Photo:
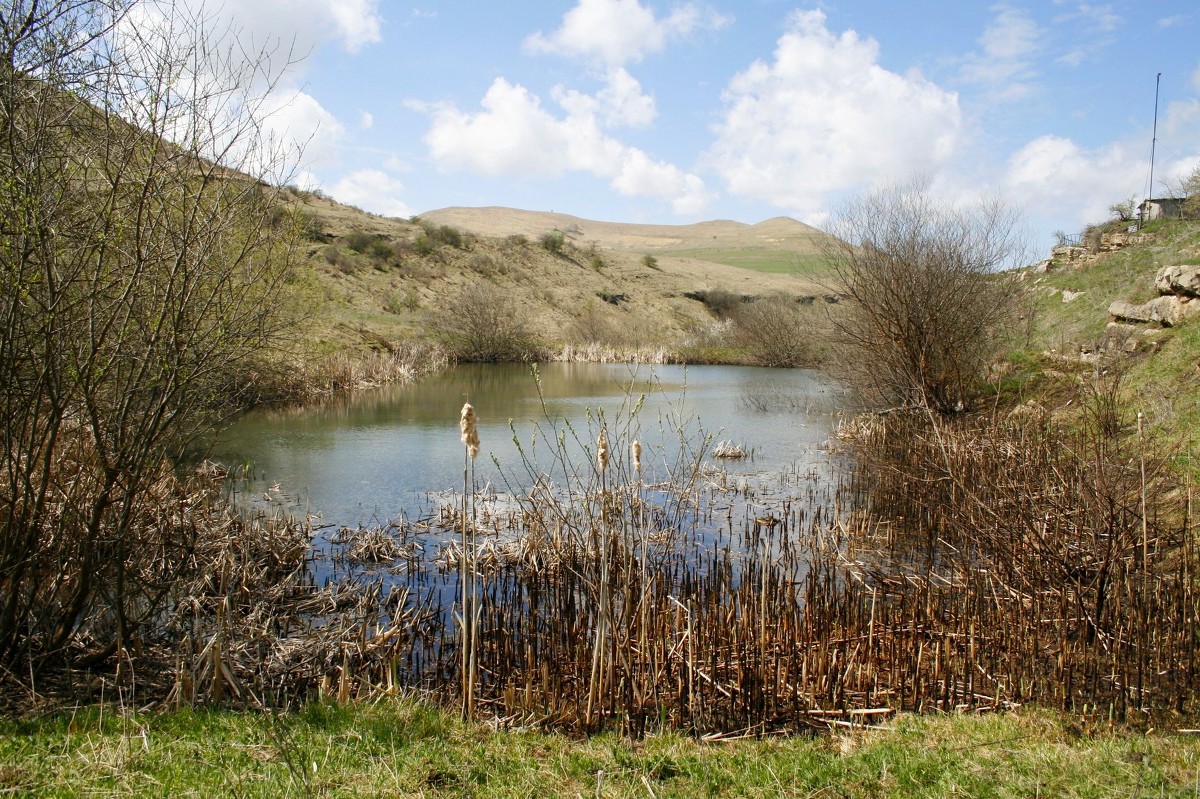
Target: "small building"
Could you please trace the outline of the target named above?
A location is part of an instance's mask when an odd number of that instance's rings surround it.
[[[1183,215],[1183,208],[1187,198],[1160,198],[1144,200],[1139,206],[1139,218],[1143,221],[1149,221],[1157,219],[1180,219]]]

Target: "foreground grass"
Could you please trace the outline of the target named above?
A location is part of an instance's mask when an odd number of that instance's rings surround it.
[[[220,711],[119,715],[95,707],[36,720],[0,722],[0,794],[122,796],[575,796],[1016,797],[1051,796],[1110,797],[1197,796],[1200,773],[1200,736],[1088,734],[1060,716],[1037,712],[985,717],[903,717],[881,731],[705,744],[676,734],[657,735],[636,744],[611,735],[582,740],[535,732],[499,732],[460,723],[451,715],[417,702],[403,700],[370,706],[338,707],[317,704],[281,717]]]

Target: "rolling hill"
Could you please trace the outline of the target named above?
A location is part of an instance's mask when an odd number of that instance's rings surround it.
[[[425,212],[420,218],[440,224],[447,224],[481,236],[502,236],[522,234],[535,239],[549,231],[557,229],[578,246],[651,254],[656,257],[675,256],[764,271],[803,274],[819,272],[820,248],[825,236],[821,231],[789,217],[777,217],[755,224],[718,220],[682,225],[660,225],[595,221],[555,212],[540,212],[492,206],[477,208],[454,207]]]
[[[533,333],[552,347],[594,336],[598,330],[617,344],[674,348],[717,321],[704,295],[812,297],[828,293],[812,265],[817,259],[822,233],[793,219],[777,218],[754,225],[722,220],[675,226],[598,222],[568,215],[497,207],[440,209],[407,221],[368,214],[318,194],[295,192],[293,202],[308,219],[308,244],[298,292],[306,309],[305,336],[318,352],[428,336],[434,319],[455,312],[455,300],[468,285],[488,284],[510,298]],[[557,254],[540,244],[544,234],[561,230],[565,246]]]

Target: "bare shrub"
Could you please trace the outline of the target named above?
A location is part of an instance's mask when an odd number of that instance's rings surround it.
[[[724,289],[711,289],[700,293],[702,302],[721,319],[727,319],[732,317],[735,311],[739,310],[745,299],[742,295],[734,293]]]
[[[377,239],[370,244],[367,249],[367,253],[374,259],[378,261],[386,262],[392,259],[395,255],[395,251],[392,245],[388,242],[381,239]]]
[[[600,344],[615,345],[624,343],[624,338],[617,327],[610,320],[608,315],[602,307],[592,299],[574,318],[567,330],[566,337],[569,342],[575,344]]]
[[[433,246],[443,245],[461,249],[464,245],[465,240],[462,232],[450,225],[438,225],[422,222],[421,225],[428,240]]]
[[[740,303],[731,311],[733,338],[736,345],[742,348],[756,364],[772,367],[814,366],[820,359],[813,326],[798,303],[786,297],[769,297],[750,303]]]
[[[497,272],[497,260],[492,256],[485,253],[475,253],[467,260],[467,267],[481,275],[489,276]]]
[[[170,586],[188,563],[196,528],[172,479],[173,464],[239,402],[245,378],[278,363],[281,291],[304,226],[299,216],[277,213],[290,156],[268,148],[261,126],[266,92],[290,63],[286,53],[247,53],[235,34],[213,35],[202,12],[189,13],[184,5],[155,4],[156,24],[115,31],[131,3],[15,0],[0,16],[0,225],[0,287],[0,663],[27,656],[35,664],[85,649],[84,664],[135,646],[144,628],[160,613]],[[180,74],[203,75],[203,81],[180,79]]]
[[[1113,219],[1123,222],[1131,222],[1136,218],[1137,208],[1136,199],[1132,196],[1111,204],[1108,209]]]
[[[481,282],[468,285],[446,307],[430,318],[430,325],[436,338],[460,361],[483,362],[528,360],[536,353],[536,345],[521,319],[521,314],[510,296],[491,284]]]
[[[870,400],[893,404],[922,406],[944,414],[969,408],[975,400],[989,361],[1000,347],[1013,316],[1021,285],[996,271],[1019,262],[1026,252],[1017,213],[999,201],[984,201],[970,208],[954,208],[935,202],[922,185],[910,184],[883,189],[846,204],[835,221],[823,252],[833,267],[837,290],[849,307],[833,319],[847,355],[849,376]]]

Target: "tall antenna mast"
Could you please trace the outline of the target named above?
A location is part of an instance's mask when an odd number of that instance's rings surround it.
[[[1152,149],[1151,153],[1149,187],[1148,195],[1144,204],[1146,210],[1144,215],[1149,215],[1149,201],[1153,199],[1153,184],[1156,142],[1157,118],[1159,99],[1159,87],[1162,72],[1156,74],[1156,85],[1154,111],[1154,119],[1152,131]]]

